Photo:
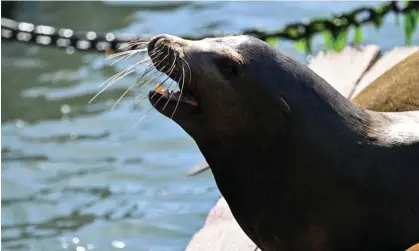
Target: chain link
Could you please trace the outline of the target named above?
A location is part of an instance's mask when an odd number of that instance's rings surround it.
[[[295,41],[306,41],[307,50],[310,50],[310,43],[313,36],[320,33],[329,32],[335,41],[341,33],[346,31],[351,27],[358,28],[367,24],[373,24],[377,27],[381,26],[384,17],[390,13],[399,14],[408,14],[414,12],[419,13],[419,1],[407,1],[404,7],[398,6],[403,2],[395,1],[391,1],[374,8],[372,7],[361,7],[349,12],[334,15],[330,18],[313,19],[311,22],[297,22],[286,25],[283,29],[272,32],[267,32],[256,29],[243,30],[240,34],[253,36],[266,41],[271,38],[283,39]],[[140,37],[131,34],[121,35],[110,33],[102,35],[92,31],[86,32],[76,32],[70,29],[59,28],[43,25],[36,25],[29,23],[16,21],[2,17],[2,24],[1,29],[2,39],[30,43],[47,46],[55,46],[61,48],[88,51],[102,52],[110,49],[114,51],[121,51],[132,47],[127,46],[129,42],[136,41],[147,41],[148,36]],[[183,36],[183,38],[193,40],[199,40],[205,38],[237,34],[207,34],[199,36]]]

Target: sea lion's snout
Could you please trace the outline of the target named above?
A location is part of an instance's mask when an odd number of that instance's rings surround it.
[[[148,52],[150,52],[154,50],[160,46],[177,46],[178,48],[183,46],[187,46],[188,45],[188,41],[179,37],[174,36],[166,34],[162,34],[152,38],[148,45]]]
[[[193,92],[191,80],[191,74],[192,70],[188,61],[184,56],[184,51],[189,44],[189,41],[181,38],[165,34],[162,34],[151,39],[148,45],[148,54],[154,66],[158,71],[167,75],[172,80],[176,82],[179,88],[179,92],[169,88],[171,85],[166,89],[162,88],[159,83],[154,90],[149,93],[149,99],[153,106],[160,112],[166,116],[175,119],[183,118],[195,114],[198,109],[198,98]]]
[[[148,48],[147,48],[149,52],[153,51],[156,47],[157,42],[161,39],[164,39],[165,37],[165,35],[160,35],[158,36],[157,36],[151,39],[151,40],[148,44]]]
[[[163,72],[176,81],[180,81],[179,80],[182,74],[181,58],[183,57],[183,48],[189,43],[181,38],[165,34],[152,38],[148,45],[148,53],[154,66],[161,72]]]

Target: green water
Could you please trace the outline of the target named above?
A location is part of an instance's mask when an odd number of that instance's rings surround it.
[[[189,179],[184,175],[190,167],[203,159],[193,141],[177,125],[153,111],[138,125],[133,127],[150,108],[148,101],[134,98],[147,90],[139,90],[129,95],[112,111],[111,107],[119,97],[135,80],[134,74],[124,78],[107,91],[91,105],[88,100],[99,90],[98,85],[114,74],[141,59],[141,55],[110,67],[103,54],[68,53],[58,50],[2,41],[1,83],[2,143],[2,250],[33,250],[45,251],[68,250],[155,250],[183,250],[194,232],[201,227],[207,213],[219,195],[210,172]],[[141,34],[169,33],[178,35],[211,33],[218,29],[228,33],[251,27],[273,30],[289,22],[351,9],[364,3],[349,2],[339,3],[299,2],[177,2],[163,3],[43,2],[27,2],[16,6],[15,19],[61,27],[102,32],[114,31]],[[379,32],[370,27],[366,30],[364,43],[375,43],[386,49],[405,43],[402,29],[394,26],[394,18],[387,18],[385,27]],[[280,48],[304,61],[304,55],[295,51],[292,44],[283,42]],[[322,41],[316,41],[315,50],[322,49]]]

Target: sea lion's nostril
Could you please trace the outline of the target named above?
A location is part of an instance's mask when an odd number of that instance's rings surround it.
[[[148,51],[151,52],[152,50],[156,48],[157,42],[161,39],[166,38],[167,40],[168,36],[166,35],[160,35],[158,36],[157,36],[151,39],[151,40],[148,45]]]
[[[159,37],[155,37],[149,42],[148,47],[148,51],[150,52],[154,49],[156,44],[159,39],[161,39],[161,36],[157,36]]]

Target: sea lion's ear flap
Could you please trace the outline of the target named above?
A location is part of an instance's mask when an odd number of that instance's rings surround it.
[[[290,108],[287,102],[286,101],[286,100],[281,97],[279,97],[278,100],[281,108],[284,112],[284,114],[288,117],[289,117],[291,112],[290,109]]]

